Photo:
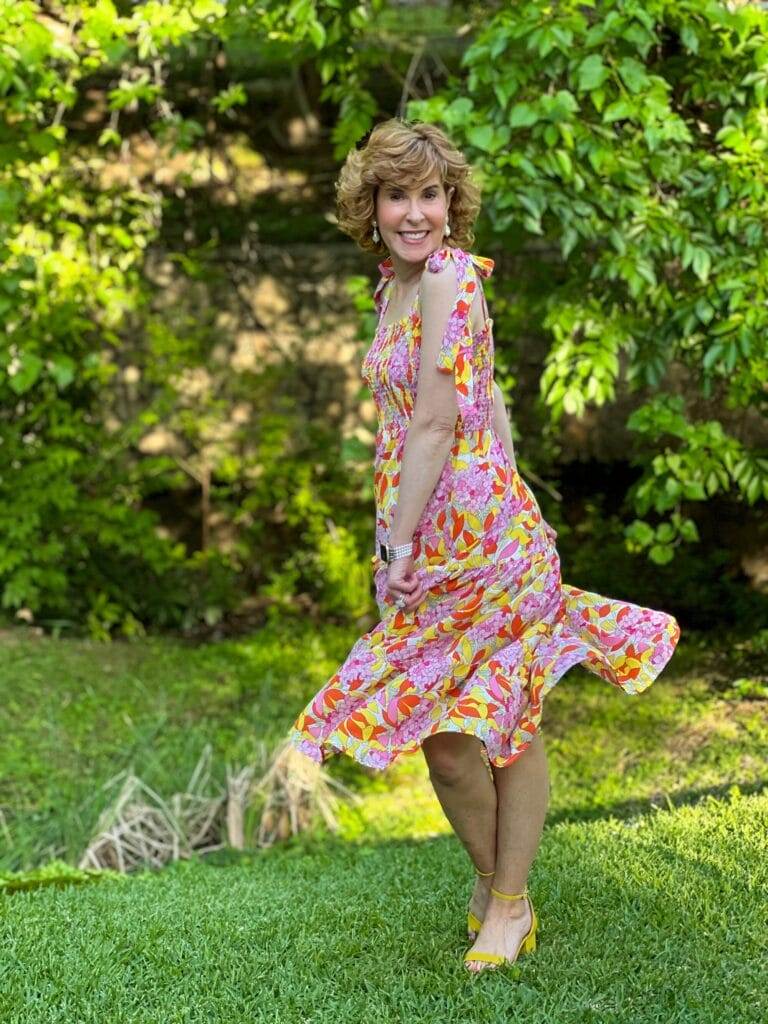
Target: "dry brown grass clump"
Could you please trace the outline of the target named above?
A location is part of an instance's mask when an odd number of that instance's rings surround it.
[[[228,767],[226,788],[215,787],[211,779],[211,746],[206,745],[185,791],[164,799],[133,773],[123,771],[104,786],[107,790],[121,783],[118,795],[99,817],[95,833],[79,862],[79,868],[110,868],[124,873],[140,868],[156,868],[175,860],[189,858],[193,852],[204,854],[226,846],[243,850],[248,843],[246,822],[251,810],[260,815],[253,844],[263,849],[311,827],[319,815],[332,832],[339,827],[333,810],[338,800],[331,790],[336,789],[353,801],[359,798],[284,740],[273,753],[269,765],[263,745],[259,762],[232,772]]]
[[[336,789],[349,800],[360,801],[351,791],[329,775],[327,771],[300,752],[286,738],[277,749],[270,766],[253,790],[254,794],[258,793],[264,801],[256,842],[259,847],[267,847],[309,828],[318,812],[331,831],[338,828],[334,810],[337,800],[332,791]]]

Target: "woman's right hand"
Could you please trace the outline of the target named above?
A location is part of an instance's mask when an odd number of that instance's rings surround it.
[[[407,600],[401,611],[411,612],[423,601],[426,592],[420,579],[414,568],[413,557],[409,555],[394,561],[389,564],[387,579],[387,589],[395,601],[404,596]]]

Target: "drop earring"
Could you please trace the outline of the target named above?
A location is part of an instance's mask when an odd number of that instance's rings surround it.
[[[450,226],[446,220],[445,230],[444,231],[444,236],[448,237],[449,235],[450,237],[451,231]]]
[[[372,239],[374,243],[378,243],[380,239],[380,236],[378,231],[376,222],[373,220],[373,226]]]

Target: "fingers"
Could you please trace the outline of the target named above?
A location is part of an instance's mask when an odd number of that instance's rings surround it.
[[[407,598],[403,610],[411,611],[419,605],[424,600],[425,594],[425,589],[417,578],[410,588],[402,581],[393,582],[389,588],[396,598],[401,595]]]
[[[399,572],[395,569],[390,572],[391,578],[388,579],[387,587],[394,601],[405,601],[401,610],[412,611],[424,600],[426,591],[417,572],[413,568],[407,569],[404,565]]]
[[[415,593],[421,586],[421,581],[417,578],[410,580],[397,580],[389,582],[389,589],[406,595]]]

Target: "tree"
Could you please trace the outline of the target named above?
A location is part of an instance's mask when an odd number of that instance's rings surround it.
[[[768,13],[753,5],[734,10],[713,0],[603,0],[595,3],[537,1],[501,7],[479,31],[463,57],[464,75],[444,92],[409,105],[409,116],[443,122],[482,172],[488,217],[498,244],[518,247],[534,236],[555,244],[559,253],[545,295],[534,276],[516,282],[520,303],[534,310],[552,339],[540,387],[553,421],[613,399],[620,378],[646,399],[627,421],[641,439],[643,474],[630,492],[639,518],[627,528],[627,543],[660,563],[670,560],[678,543],[697,540],[697,528],[684,506],[729,491],[750,505],[768,498],[768,452],[739,435],[740,425],[765,416],[768,379],[768,257],[766,253],[766,98],[768,91]],[[710,415],[691,412],[694,396]]]
[[[147,423],[140,416],[108,431],[104,414],[124,330],[146,305],[151,288],[144,274],[145,252],[158,235],[164,200],[158,190],[140,181],[109,185],[104,170],[110,161],[119,161],[123,124],[145,114],[152,135],[175,151],[195,146],[205,130],[199,119],[183,116],[170,100],[166,82],[173,62],[233,40],[286,60],[316,57],[329,99],[340,77],[346,83],[336,132],[337,145],[359,133],[361,111],[369,115],[367,93],[357,86],[351,41],[367,20],[366,9],[348,0],[228,3],[223,0],[174,0],[126,5],[107,0],[38,3],[27,0],[0,0],[0,100],[4,115],[0,151],[0,307],[6,331],[0,354],[0,591],[2,607],[89,621],[97,636],[116,628],[135,633],[146,620],[177,625],[210,574],[235,568],[214,551],[190,560],[183,547],[157,532],[157,518],[141,506],[145,481],[155,472],[172,469],[159,459],[135,460],[133,449]],[[96,82],[98,97],[106,96],[107,118],[96,139],[71,130],[69,122],[89,104],[88,89]],[[246,100],[242,85],[234,80],[207,100],[207,112],[214,122]]]

